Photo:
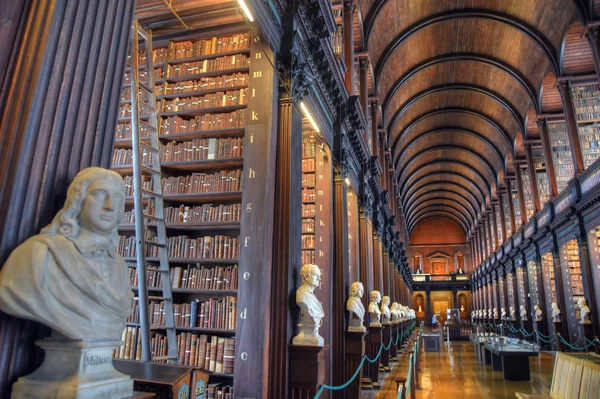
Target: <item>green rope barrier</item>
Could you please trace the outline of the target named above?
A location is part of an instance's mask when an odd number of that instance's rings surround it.
[[[542,342],[547,343],[552,343],[558,337],[554,334],[553,336],[552,335],[549,335],[545,338],[543,338],[543,334],[541,333],[537,330],[533,331],[535,332],[537,336]],[[550,338],[551,336],[552,336],[552,338]]]
[[[562,343],[573,350],[575,350],[579,351],[584,350],[592,346],[596,342],[592,341],[587,345],[583,347],[577,347],[569,343],[561,336],[559,336]]]

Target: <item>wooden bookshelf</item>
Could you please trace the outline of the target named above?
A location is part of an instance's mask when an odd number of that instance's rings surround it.
[[[513,272],[509,272],[511,273],[507,273],[506,277],[507,289],[508,299],[508,303],[509,309],[507,309],[507,313],[510,317],[510,310],[509,310],[511,306],[515,308],[516,311],[518,311],[515,301],[514,283],[514,279],[515,277]]]
[[[317,146],[315,133],[309,130],[303,131],[302,155],[302,240],[301,264],[312,263],[313,265],[316,261],[316,211],[317,207],[316,200],[316,158]]]
[[[517,230],[521,227],[522,223],[521,212],[520,202],[518,192],[516,188],[516,184],[514,184],[513,186],[512,184],[513,190],[511,194],[511,198],[513,202],[514,215],[515,219],[515,229]]]
[[[538,189],[538,193],[540,204],[543,208],[544,205],[549,199],[550,192],[548,176],[547,176],[545,160],[544,156],[543,149],[535,146],[532,150],[532,154],[536,177]]]
[[[553,255],[550,251],[542,255],[542,276],[544,285],[544,289],[546,304],[546,308],[548,313],[548,317],[551,317],[552,302],[556,301],[557,297],[556,294],[556,290]]]
[[[591,84],[589,85],[583,85],[571,86],[571,91],[576,115],[583,158],[585,168],[589,167],[600,155],[600,120],[600,84]]]
[[[531,259],[527,261],[527,271],[529,286],[529,292],[530,308],[533,314],[534,305],[538,304],[539,305],[543,299],[539,295],[538,282],[538,278],[539,266],[535,260]]]
[[[533,216],[534,212],[533,196],[532,187],[530,180],[529,171],[525,168],[521,168],[521,175],[523,187],[523,196],[525,205],[526,215],[526,219],[529,220]]]
[[[548,131],[550,142],[557,186],[559,193],[565,188],[566,188],[574,173],[570,145],[566,123],[561,122],[559,123],[547,123]]]
[[[502,234],[502,225],[503,221],[501,219],[501,215],[500,211],[497,207],[494,216],[492,217],[496,218],[496,223],[497,229],[496,233],[498,238],[498,242],[500,246],[506,239]],[[500,194],[499,194],[497,195],[502,195]]]
[[[242,172],[244,168],[243,140],[245,131],[249,84],[250,33],[243,32],[226,36],[169,42],[167,47],[154,49],[154,70],[159,132],[165,206],[164,212],[168,235],[169,259],[178,337],[179,363],[208,371],[211,378],[231,380],[234,374],[236,334],[241,207],[243,189]],[[113,170],[125,176],[126,186],[131,186],[131,175],[130,78],[128,69],[125,75],[113,157]],[[119,251],[130,266],[130,282],[136,291],[137,283],[132,198],[127,196],[123,223],[120,227]],[[140,330],[134,315],[123,334],[124,346],[115,351],[115,358],[141,359]],[[157,323],[156,317],[151,328],[152,351],[155,356],[166,355],[165,323]],[[212,325],[203,327],[191,322],[191,309],[206,303],[219,309],[210,314]],[[155,271],[148,271],[146,277],[149,291],[160,293],[160,279]],[[145,198],[145,213],[154,215],[153,200]],[[147,255],[149,265],[158,261],[150,246]],[[224,398],[233,396],[233,388],[226,384],[223,388]],[[138,56],[142,59],[146,56],[143,52]],[[146,127],[142,124],[142,138]]]
[[[505,225],[505,229],[507,237],[505,237],[505,240],[512,235],[510,234],[511,230],[511,217],[509,201],[511,197],[508,194],[504,193],[500,195],[502,195],[502,204],[503,202],[505,220],[504,221]]]
[[[501,308],[506,306],[506,300],[504,292],[505,292],[504,287],[505,283],[505,279],[502,277],[498,277],[498,285],[500,304],[496,307],[498,308],[499,316],[501,316]],[[508,309],[504,309],[507,311],[507,315],[508,313]]]
[[[527,302],[527,297],[525,283],[525,271],[523,267],[517,267],[516,270],[517,292],[519,305],[519,308],[515,307],[518,315],[520,313],[520,305],[525,305]],[[532,318],[528,313],[528,319]]]
[[[577,305],[577,301],[584,297],[582,275],[580,263],[578,243],[573,239],[562,244],[560,248],[561,256],[561,266],[563,281],[563,288],[566,305],[566,315],[572,340],[578,338],[578,331],[579,309]]]

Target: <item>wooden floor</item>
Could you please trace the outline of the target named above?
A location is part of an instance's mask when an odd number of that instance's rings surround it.
[[[478,399],[515,398],[515,392],[536,393],[549,393],[554,362],[554,354],[544,352],[538,357],[530,357],[531,381],[518,382],[504,381],[502,372],[493,372],[491,366],[479,365],[475,357],[473,343],[465,341],[460,341],[442,345],[441,352],[423,352],[421,362],[420,383],[416,392],[417,399],[447,398],[470,399]],[[395,379],[397,375],[406,377],[406,370],[403,365],[407,360],[398,363],[390,373],[380,373],[380,381],[385,380],[380,391],[363,391],[360,399],[396,399],[397,395]]]

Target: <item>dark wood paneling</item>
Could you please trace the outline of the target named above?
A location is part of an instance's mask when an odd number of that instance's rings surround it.
[[[447,219],[433,218],[424,221],[416,226],[413,231],[410,238],[410,245],[433,245],[437,246],[435,251],[442,251],[441,247],[445,244],[463,244],[467,241],[464,232],[454,223]],[[430,253],[426,254],[419,248],[418,252],[424,255],[424,264],[427,258]],[[452,256],[457,249],[446,255]],[[414,251],[414,247],[410,248]]]
[[[588,39],[583,35],[584,31],[584,26],[577,22],[575,22],[566,33],[564,41],[562,68],[564,75],[578,75],[582,74],[595,73],[594,58]]]

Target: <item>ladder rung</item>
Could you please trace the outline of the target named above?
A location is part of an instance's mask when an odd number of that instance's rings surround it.
[[[148,271],[152,271],[164,273],[169,272],[169,270],[165,270],[153,267],[146,267],[147,272]]]
[[[166,330],[174,329],[175,327],[171,325],[153,325],[152,324],[151,329],[168,329]]]
[[[153,111],[155,110],[154,106],[153,106],[148,103],[141,100],[138,103],[141,107],[145,108],[151,111]]]
[[[141,191],[144,194],[153,197],[158,197],[162,198],[162,196],[155,192],[147,189],[142,188]]]
[[[163,248],[166,247],[166,243],[159,242],[155,241],[148,240],[144,240],[145,244],[147,245],[159,247]]]
[[[171,300],[171,298],[162,296],[147,296],[148,300]]]
[[[177,356],[156,356],[152,358],[153,361],[170,360],[176,360],[177,358]]]
[[[163,219],[161,219],[155,216],[147,214],[144,213],[143,216],[144,218],[157,222],[163,222]]]
[[[151,146],[151,145],[144,142],[140,142],[140,147],[141,147],[151,152],[159,153],[158,152],[160,151],[156,148]]]
[[[146,171],[146,172],[155,174],[160,175],[161,175],[161,172],[144,165],[140,165],[142,170],[142,171]]]
[[[157,130],[156,129],[155,127],[150,125],[149,123],[142,121],[139,122],[139,123],[141,127],[145,127],[143,128],[153,131]],[[143,137],[146,138],[151,138],[149,137]]]
[[[148,85],[141,81],[138,81],[139,86],[143,89],[150,93],[153,93],[154,91],[153,89],[148,86]]]

